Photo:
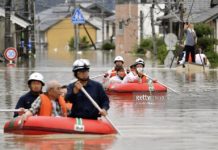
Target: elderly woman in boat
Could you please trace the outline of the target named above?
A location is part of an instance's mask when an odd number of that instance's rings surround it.
[[[61,97],[61,85],[58,81],[54,80],[47,82],[47,86],[46,91],[44,94],[40,94],[40,95],[32,104],[30,109],[26,111],[26,113],[21,116],[24,118],[24,120],[29,116],[37,115],[42,116],[67,116],[67,111],[65,101],[63,97],[62,95]]]

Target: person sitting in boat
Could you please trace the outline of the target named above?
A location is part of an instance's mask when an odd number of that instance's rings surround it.
[[[30,75],[28,80],[28,84],[30,91],[22,96],[21,96],[16,105],[15,109],[19,109],[20,111],[21,112],[16,112],[14,113],[14,117],[18,117],[16,116],[21,115],[26,112],[25,111],[25,110],[30,108],[31,106],[31,105],[42,92],[42,88],[44,85],[44,78],[42,74],[35,72]]]
[[[111,77],[109,80],[109,84],[114,83],[122,83],[123,80],[126,74],[125,75],[125,71],[123,67],[122,66],[118,66],[114,69],[116,70],[116,76]]]
[[[67,112],[66,105],[64,98],[61,95],[61,85],[58,81],[54,80],[52,80],[47,82],[47,86],[46,91],[44,94],[40,94],[40,95],[32,104],[30,109],[24,114],[23,115],[24,120],[26,120],[27,117],[35,115],[44,116],[54,116],[56,117],[61,116],[65,117],[67,116]]]
[[[144,73],[144,68],[145,64],[143,59],[139,58],[137,59],[136,60],[134,66],[135,68],[133,69],[132,67],[132,71],[128,74],[127,74],[123,80],[123,83],[143,83],[147,82],[147,78]]]
[[[110,70],[103,76],[106,78],[110,78],[114,76],[116,76],[116,72],[115,68],[121,66],[123,67],[124,61],[123,57],[121,56],[116,56],[114,60],[114,63],[115,65],[112,70]]]
[[[206,55],[202,53],[202,49],[200,48],[199,47],[198,52],[195,56],[195,63],[198,64],[203,65],[207,65],[207,59]]]
[[[67,87],[68,86],[65,85],[61,86],[61,96],[65,97],[65,96],[67,92]],[[71,111],[72,107],[72,103],[71,103],[68,101],[66,101],[67,114],[69,115]]]
[[[77,81],[68,85],[67,92],[66,97],[65,95],[65,100],[69,101],[73,103],[73,108],[71,109],[71,113],[69,117],[77,118],[96,119],[102,115],[105,116],[107,115],[107,111],[109,108],[109,99],[100,83],[89,79],[89,74],[90,64],[88,60],[84,59],[79,59],[74,62],[73,66],[73,70],[74,75],[77,79]],[[82,86],[96,102],[96,103],[100,106],[101,110],[100,113],[81,90]]]

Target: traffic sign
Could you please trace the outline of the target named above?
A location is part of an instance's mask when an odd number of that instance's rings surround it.
[[[166,45],[167,45],[167,49],[170,50],[175,50],[175,48],[177,41],[177,36],[175,34],[171,33],[170,33],[166,35],[164,40]]]
[[[9,61],[12,61],[16,59],[18,55],[16,48],[10,47],[6,49],[4,53],[4,57]]]
[[[72,19],[73,24],[84,24],[85,23],[85,19],[80,9],[81,8],[76,8],[73,15],[71,19]]]

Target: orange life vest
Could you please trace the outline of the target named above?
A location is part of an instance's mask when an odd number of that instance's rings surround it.
[[[110,78],[116,76],[117,74],[116,70],[113,69],[110,74]],[[126,73],[125,71],[125,75],[126,77]]]
[[[67,102],[66,105],[67,110],[71,110],[73,105],[72,104],[72,103]]]
[[[51,116],[52,112],[52,104],[50,99],[49,99],[47,95],[43,94],[40,95],[41,103],[40,110],[38,114],[40,116]],[[62,113],[62,115],[66,117],[67,115],[67,110],[65,101],[63,97],[61,95],[58,99],[58,101],[61,107],[63,115]]]
[[[110,78],[114,76],[116,76],[116,74],[117,74],[115,70],[113,69],[110,74]]]
[[[147,83],[148,81],[146,76],[144,74],[141,79],[142,83]],[[135,80],[131,83],[139,83],[139,80]]]

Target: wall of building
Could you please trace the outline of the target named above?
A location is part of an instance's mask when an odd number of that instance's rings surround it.
[[[115,20],[116,26],[116,54],[125,53],[132,51],[137,44],[138,38],[138,32],[139,28],[138,23],[138,5],[136,4],[118,4],[120,5],[116,5],[116,22]]]
[[[152,5],[150,4],[134,4],[128,3],[130,4],[120,4],[116,6],[116,51],[119,53],[132,51],[140,42],[141,41],[141,37],[143,38],[147,38],[152,36],[151,20],[150,9]],[[156,35],[159,35],[159,26],[156,22],[156,18],[163,15],[163,12],[162,12],[157,8],[154,9],[155,30]],[[123,30],[119,29],[121,25],[122,21],[123,23]],[[161,8],[164,8],[164,5],[160,5]],[[141,12],[143,14],[141,18],[140,16]]]
[[[70,40],[74,35],[74,28],[72,23],[70,17],[63,19],[62,21],[56,24],[49,29],[48,30],[45,35],[46,36],[45,39],[47,39],[48,49],[48,51],[53,51],[60,52],[60,56],[64,57],[66,56],[62,56],[61,51],[69,49],[68,44]],[[85,25],[95,44],[96,41],[96,29],[92,26],[88,24]],[[80,26],[80,37],[86,36],[89,41],[90,41],[83,27],[84,26]],[[90,43],[91,45],[91,42]]]
[[[5,21],[3,17],[0,17],[0,52],[3,52],[5,49]],[[11,21],[11,37],[12,35],[11,42],[11,47],[13,47],[18,48],[16,47],[17,45],[18,40],[17,42],[16,40],[16,36],[15,27],[15,23],[14,25]]]
[[[150,13],[150,9],[152,5],[150,4],[139,4],[139,7],[138,16],[140,16],[140,11],[144,12],[143,13],[143,30],[144,28],[143,33],[143,38],[151,37],[152,35],[151,20]],[[165,14],[159,10],[159,9],[155,7],[154,12],[154,18],[155,24],[156,22],[157,17],[163,16]],[[158,36],[160,32],[159,31],[159,24],[158,26],[156,23],[155,28],[155,32]],[[162,4],[158,5],[162,8],[164,8],[164,4]],[[139,22],[138,26],[140,26],[140,17],[138,21]],[[138,36],[140,37],[140,30],[139,31]],[[140,38],[139,38],[138,43],[140,40]]]

